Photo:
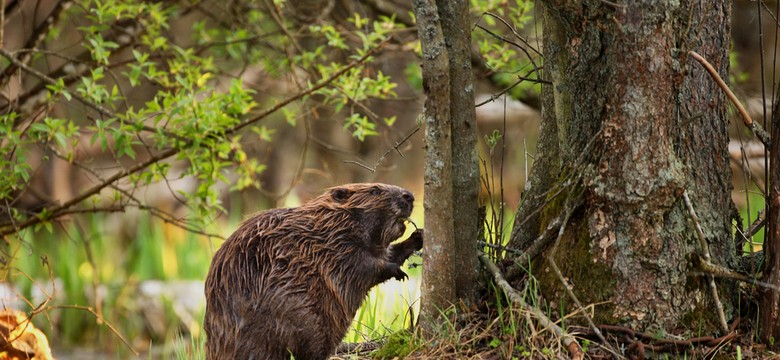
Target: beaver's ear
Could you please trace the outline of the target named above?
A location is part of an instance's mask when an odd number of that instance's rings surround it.
[[[331,189],[330,193],[332,198],[337,202],[342,203],[346,202],[352,195],[353,191],[343,188],[333,188],[335,189]]]

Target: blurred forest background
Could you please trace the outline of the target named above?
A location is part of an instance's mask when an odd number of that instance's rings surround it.
[[[52,0],[2,0],[0,47],[0,226],[2,237],[0,300],[4,308],[25,311],[49,338],[57,358],[197,357],[204,307],[203,282],[213,252],[242,219],[258,210],[300,204],[331,186],[352,182],[383,182],[404,186],[416,194],[415,222],[422,228],[423,148],[419,117],[423,102],[417,34],[409,1],[393,0],[62,1]],[[533,0],[472,0],[472,51],[483,178],[482,201],[505,213],[517,207],[533,157],[539,125],[539,85],[530,75],[542,64],[539,19]],[[773,73],[761,71],[763,62],[771,63],[776,53],[761,50],[755,2],[735,0],[733,6],[731,85],[757,120],[770,113],[770,105],[762,103],[762,82],[773,83]],[[411,280],[403,284],[392,281],[374,291],[360,312],[347,341],[367,341],[410,324],[408,308],[418,305],[419,269],[410,269]],[[764,152],[761,144],[746,142],[750,133],[733,125],[730,153],[735,177],[734,198],[749,226],[763,207]],[[777,24],[765,20],[763,32],[769,33]]]

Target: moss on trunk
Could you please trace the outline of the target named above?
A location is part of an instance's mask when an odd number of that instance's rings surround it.
[[[698,65],[685,56],[690,48],[704,54],[723,75],[727,74],[730,13],[729,1],[684,0],[679,2],[634,1],[624,10],[599,1],[578,2],[550,0],[544,2],[544,28],[545,78],[553,82],[543,89],[543,119],[538,161],[532,171],[531,186],[518,212],[510,244],[523,249],[563,210],[567,193],[552,198],[565,179],[577,179],[584,192],[584,203],[571,219],[553,257],[583,303],[609,302],[597,308],[596,322],[624,324],[639,330],[664,331],[700,324],[684,324],[692,318],[716,317],[705,283],[691,276],[690,254],[700,251],[681,196],[687,190],[701,220],[715,263],[733,266],[735,255],[731,231],[730,172],[727,159],[727,118],[725,98]],[[546,300],[568,303],[560,281],[540,258],[535,272]],[[733,287],[721,286],[721,297],[729,311]]]

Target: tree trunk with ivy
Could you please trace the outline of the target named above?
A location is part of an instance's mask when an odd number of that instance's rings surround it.
[[[728,78],[730,0],[683,0],[676,3],[645,0],[622,2],[547,0],[543,2],[544,40],[544,75],[553,85],[543,85],[543,118],[538,150],[529,185],[516,217],[509,246],[529,250],[545,244],[531,269],[539,281],[543,297],[565,313],[576,310],[547,259],[552,258],[582,304],[596,304],[594,321],[598,324],[619,324],[645,331],[678,331],[682,328],[717,330],[720,326],[706,278],[694,276],[693,259],[703,254],[682,196],[686,190],[700,220],[714,264],[732,267],[735,262],[735,243],[732,236],[733,205],[727,147],[727,100],[703,68],[686,54],[693,49],[711,62],[723,78]],[[734,286],[728,281],[717,282],[727,319],[731,317]],[[508,268],[508,275],[518,281],[529,264],[516,262]],[[564,232],[558,237],[558,224],[564,224]]]

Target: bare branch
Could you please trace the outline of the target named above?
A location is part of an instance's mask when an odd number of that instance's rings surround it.
[[[388,154],[394,150],[402,157],[404,157],[399,148],[403,144],[416,133],[420,130],[420,127],[416,127],[412,132],[405,136],[402,140],[398,142],[392,147],[386,150],[384,154],[377,160],[373,166],[369,166],[362,163],[358,161],[350,160],[346,160],[342,162],[347,163],[355,164],[368,170],[375,173],[378,167],[384,160]]]
[[[491,12],[485,12],[484,14],[494,18],[498,20],[506,26],[513,34],[517,38],[528,48],[535,52],[538,56],[543,57],[543,54],[535,48],[529,44],[527,40],[522,37],[517,31],[514,26],[510,25],[507,21],[500,16]],[[524,47],[514,44],[519,48],[524,49]],[[529,59],[530,61],[530,54]]]
[[[547,257],[547,261],[561,283],[565,291],[569,297],[575,304],[582,313],[591,329],[596,336],[600,341],[603,348],[612,354],[614,359],[620,359],[621,357],[618,352],[614,349],[612,347],[595,324],[576,295],[574,294],[565,278],[555,262],[554,257],[559,244],[571,215],[578,206],[576,203],[574,206],[567,206],[564,211],[566,215],[565,216],[562,224],[559,229],[558,234],[553,247]],[[581,199],[576,199],[574,203],[581,202]]]
[[[545,80],[541,79],[529,78],[530,73],[536,71],[536,69],[530,72],[524,76],[517,76],[517,81],[500,92],[492,95],[490,98],[474,106],[479,107],[496,100],[520,84],[524,81],[530,81],[530,82],[547,84],[551,85],[552,82]],[[540,70],[543,67],[539,67]]]
[[[526,303],[523,299],[522,295],[510,285],[504,277],[499,268],[483,253],[479,252],[479,259],[488,271],[493,277],[495,282],[502,290],[507,297],[513,304],[530,312],[543,327],[548,328],[561,338],[566,346],[573,360],[580,360],[584,358],[584,354],[578,343],[570,334],[564,333],[561,327],[553,322],[538,308]]]
[[[57,306],[51,306],[47,309],[74,309],[79,310],[86,311],[93,315],[96,319],[99,324],[104,324],[125,346],[137,356],[139,356],[139,354],[128,341],[111,323],[107,322],[103,316],[95,311],[92,307],[88,306],[78,305],[61,305]]]
[[[770,147],[771,141],[769,134],[757,123],[753,122],[752,119],[735,95],[708,61],[696,52],[691,50],[687,53],[698,61],[707,71],[737,109],[743,119],[745,124],[761,141],[768,149]]]
[[[54,7],[46,18],[34,29],[32,34],[24,46],[26,48],[34,48],[44,40],[46,36],[59,19],[61,15],[71,4],[73,0],[64,0],[55,2]],[[0,79],[6,79],[2,81],[8,81],[13,73],[20,64],[12,64],[3,71],[3,75]],[[32,54],[26,54],[20,62],[22,64],[27,64],[32,58]],[[3,48],[3,37],[0,33],[0,48]],[[5,23],[3,18],[0,24],[4,25]]]

